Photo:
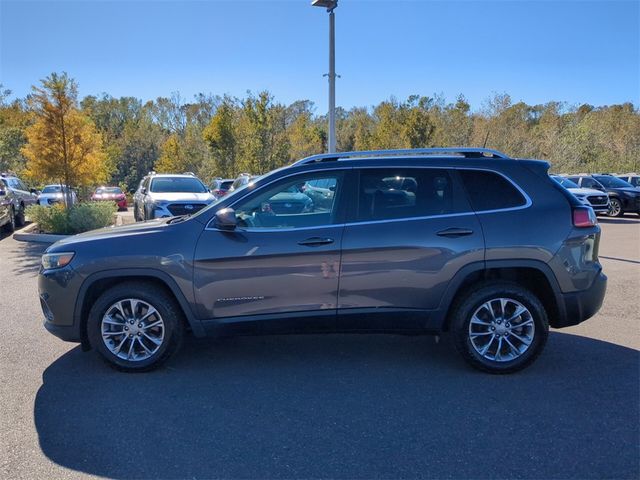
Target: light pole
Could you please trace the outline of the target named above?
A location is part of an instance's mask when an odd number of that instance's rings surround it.
[[[329,102],[328,111],[329,121],[328,144],[328,152],[333,154],[336,150],[335,115],[335,81],[336,77],[335,68],[335,23],[334,10],[337,6],[339,0],[312,0],[312,6],[321,7],[325,8],[329,14],[329,71],[328,75],[329,85]]]

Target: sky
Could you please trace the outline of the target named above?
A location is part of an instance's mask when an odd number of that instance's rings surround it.
[[[536,104],[554,100],[577,104],[605,105],[630,101],[640,106],[640,1],[458,1],[340,0],[336,12],[336,38],[337,104],[346,108],[374,105],[393,96],[401,100],[413,94],[432,96],[440,93],[450,102],[462,93],[476,110],[494,93],[509,93],[513,100]],[[186,100],[199,92],[242,97],[249,91],[269,90],[278,102],[288,103],[305,98],[315,102],[317,114],[327,110],[327,79],[322,76],[328,69],[328,16],[324,9],[311,7],[310,0],[213,1],[121,0],[50,1],[0,0],[0,82],[18,98],[28,94],[32,85],[53,72],[65,71],[79,83],[80,96],[106,92],[114,96],[133,96],[147,100],[179,91]]]

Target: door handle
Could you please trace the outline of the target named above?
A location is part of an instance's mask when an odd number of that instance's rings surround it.
[[[317,246],[329,244],[333,243],[335,241],[331,238],[313,237],[306,239],[299,242],[298,243],[299,245],[306,246]]]
[[[467,236],[473,234],[473,230],[468,229],[464,228],[457,228],[453,227],[455,228],[450,228],[443,230],[437,232],[437,235],[446,237],[455,238],[463,236]]]

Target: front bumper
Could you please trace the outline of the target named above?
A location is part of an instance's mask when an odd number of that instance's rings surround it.
[[[607,284],[607,277],[600,271],[589,288],[577,292],[567,293],[559,293],[558,298],[559,316],[550,321],[551,326],[555,328],[562,328],[576,325],[590,318],[597,313],[602,305],[605,296]]]
[[[74,315],[76,299],[81,283],[80,276],[69,267],[57,270],[41,270],[38,277],[38,289],[40,302],[44,317],[44,326],[49,332],[65,341],[74,342],[82,342],[80,325],[74,322]]]

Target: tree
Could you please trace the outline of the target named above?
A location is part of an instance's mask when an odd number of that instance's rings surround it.
[[[19,173],[23,171],[26,160],[20,151],[26,142],[25,129],[31,122],[31,117],[24,107],[24,102],[17,100],[7,103],[6,99],[11,94],[11,90],[5,89],[0,83],[0,171],[13,171]]]
[[[210,177],[216,176],[229,177],[234,176],[237,172],[235,167],[236,159],[237,139],[236,141],[235,102],[230,97],[226,97],[217,109],[210,122],[204,129],[202,133],[203,137],[209,148],[211,153],[211,160],[206,167]]]
[[[87,186],[102,182],[108,178],[108,172],[102,138],[91,119],[77,109],[77,84],[64,73],[60,75],[53,73],[41,82],[41,87],[32,86],[33,93],[28,100],[36,119],[34,124],[26,129],[27,144],[23,147],[22,152],[27,159],[27,176],[36,180],[45,182],[50,181],[60,182],[70,187]]]
[[[187,171],[186,158],[178,137],[177,134],[171,134],[162,147],[162,152],[158,161],[155,166],[155,170],[159,173],[175,173]]]

